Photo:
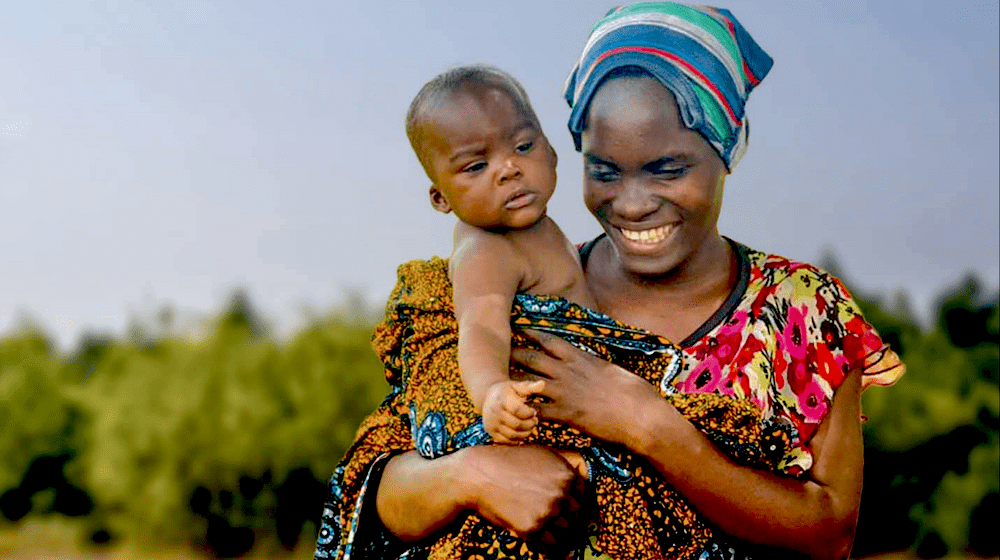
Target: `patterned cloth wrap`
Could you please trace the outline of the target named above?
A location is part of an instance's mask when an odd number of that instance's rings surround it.
[[[850,294],[836,278],[808,264],[756,251],[730,240],[739,258],[739,279],[729,299],[714,316],[679,346],[684,360],[674,380],[663,382],[672,374],[669,344],[577,309],[564,316],[536,316],[523,310],[532,297],[518,301],[522,314],[513,319],[553,332],[558,328],[577,343],[609,356],[646,378],[725,451],[743,463],[793,476],[807,476],[814,462],[809,443],[829,411],[838,387],[851,371],[862,371],[862,388],[891,385],[905,372],[905,366],[864,318]],[[429,456],[485,439],[468,407],[456,373],[443,368],[442,400],[436,405],[433,394],[422,395],[410,386],[436,390],[438,382],[423,381],[408,368],[422,359],[454,364],[456,337],[445,261],[411,262],[400,267],[400,281],[387,307],[387,319],[375,341],[390,360],[386,372],[392,390],[380,406],[363,421],[353,444],[333,474],[317,541],[316,560],[460,558],[468,541],[484,543],[464,552],[471,558],[542,558],[538,550],[470,515],[457,520],[446,536],[433,542],[404,543],[382,527],[372,499],[388,457],[421,446]],[[601,500],[591,531],[610,557],[628,557],[624,551],[649,546],[700,538],[703,522],[686,517],[687,504],[660,481],[647,463],[606,444],[582,448],[592,471],[594,500]],[[756,560],[788,556],[736,541],[717,531],[700,553],[684,547],[668,558],[695,558],[699,560]],[[545,435],[580,444],[582,435],[548,425]],[[632,340],[645,349],[664,346],[662,354],[623,349]],[[580,248],[583,260],[600,237]],[[631,504],[617,502],[618,490],[630,498]],[[790,434],[791,446],[782,453],[780,448]],[[634,362],[660,363],[659,369]],[[614,514],[604,514],[604,508],[617,508]],[[538,304],[552,303],[541,297]]]
[[[462,448],[491,442],[464,389],[457,364],[458,325],[454,315],[446,260],[436,258],[429,261],[412,261],[399,267],[399,279],[387,306],[385,320],[376,328],[372,344],[385,363],[388,381],[401,396],[414,434],[408,446],[433,459]],[[552,333],[645,379],[736,462],[774,472],[791,445],[787,424],[762,420],[761,411],[749,401],[712,393],[679,394],[669,384],[681,367],[681,354],[675,346],[662,337],[624,325],[607,316],[555,297],[518,294],[512,310],[513,346],[530,345],[518,328],[531,328]],[[688,559],[705,549],[713,530],[644,458],[635,457],[621,447],[599,442],[569,427],[544,420],[527,442],[581,452],[589,467],[593,517],[588,526],[594,549],[617,559]],[[482,558],[545,559],[545,552],[471,513],[452,526],[426,550],[430,559]]]

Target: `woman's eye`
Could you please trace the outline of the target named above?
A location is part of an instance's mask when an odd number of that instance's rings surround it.
[[[521,153],[525,153],[531,150],[533,146],[533,142],[524,142],[516,145],[516,150]]]
[[[601,182],[611,182],[617,180],[618,176],[617,172],[611,168],[606,166],[589,166],[587,169],[587,175],[592,179]]]
[[[685,175],[690,167],[687,166],[683,166],[679,167],[670,167],[660,168],[654,171],[653,174],[659,177],[668,178],[668,179],[681,177]]]

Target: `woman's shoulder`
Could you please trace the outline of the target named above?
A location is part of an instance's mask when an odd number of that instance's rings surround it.
[[[813,278],[832,281],[842,284],[838,278],[829,272],[818,266],[802,261],[797,260],[778,254],[764,252],[736,243],[745,256],[751,270],[751,275],[761,278],[766,278],[773,282],[795,281],[800,278]]]
[[[820,309],[825,308],[817,298],[855,307],[854,301],[848,289],[839,278],[822,268],[806,262],[789,258],[779,254],[766,253],[736,243],[748,268],[747,289],[742,299],[758,301],[764,298],[778,298],[791,302],[797,300],[811,301],[819,305]]]
[[[750,280],[740,308],[759,322],[769,323],[779,339],[792,330],[801,333],[801,340],[797,335],[784,342],[799,340],[815,349],[809,356],[824,355],[829,351],[845,359],[846,371],[862,368],[864,386],[893,384],[906,369],[895,353],[881,339],[876,330],[864,317],[860,305],[840,279],[820,267],[774,254],[768,254],[746,248],[746,256],[750,270]]]

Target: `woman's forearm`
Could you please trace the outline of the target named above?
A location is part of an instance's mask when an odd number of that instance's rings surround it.
[[[376,508],[384,526],[402,540],[410,542],[428,537],[466,511],[475,511],[485,520],[507,529],[516,535],[539,538],[544,542],[569,542],[568,535],[579,529],[572,522],[579,507],[574,494],[579,480],[577,471],[558,454],[546,448],[533,445],[485,445],[466,448],[433,460],[425,459],[413,451],[391,458],[385,469],[377,489]],[[564,522],[553,525],[549,522],[557,518]]]
[[[860,384],[856,374],[839,391],[830,413],[813,442],[815,462],[810,479],[801,480],[789,478],[735,464],[668,403],[661,401],[640,418],[628,446],[648,459],[692,505],[725,532],[741,540],[803,552],[814,558],[841,559],[849,556],[860,500],[863,454],[858,407]]]
[[[471,505],[466,501],[469,494],[454,453],[431,461],[423,458],[414,450],[389,459],[377,490],[376,505],[378,514],[384,526],[400,539],[410,542],[419,540],[432,534],[455,518]]]
[[[827,542],[828,530],[835,528],[838,523],[834,494],[826,486],[810,481],[803,482],[737,465],[721,452],[703,435],[681,417],[669,427],[662,421],[661,439],[652,442],[641,452],[693,506],[727,534],[754,543],[789,548],[824,559],[826,553],[843,548],[843,543]],[[846,558],[837,552],[831,558]]]

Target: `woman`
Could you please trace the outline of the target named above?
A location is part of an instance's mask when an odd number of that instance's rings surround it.
[[[770,421],[787,426],[792,440],[780,475],[740,465],[678,413],[654,388],[628,371],[587,354],[555,336],[532,333],[545,352],[516,349],[511,358],[546,380],[540,414],[639,455],[716,527],[719,536],[694,558],[772,558],[798,554],[814,558],[846,558],[850,551],[860,498],[862,469],[860,395],[864,385],[892,383],[904,368],[863,319],[841,283],[814,267],[754,251],[720,236],[717,230],[725,177],[735,167],[746,145],[745,97],[770,69],[770,60],[728,11],[659,3],[616,9],[597,24],[567,85],[571,131],[584,158],[584,202],[606,232],[580,249],[586,278],[600,310],[623,322],[680,342],[685,364],[672,383],[672,391],[727,394],[752,403]],[[316,557],[392,558],[470,511],[529,539],[552,545],[554,559],[578,542],[584,485],[581,474],[555,452],[536,446],[475,446],[429,462],[412,451],[412,436],[403,411],[394,409],[391,395],[383,409],[368,419],[346,461],[336,474]],[[339,492],[350,486],[352,499],[346,507]],[[419,542],[410,558],[419,556]]]

